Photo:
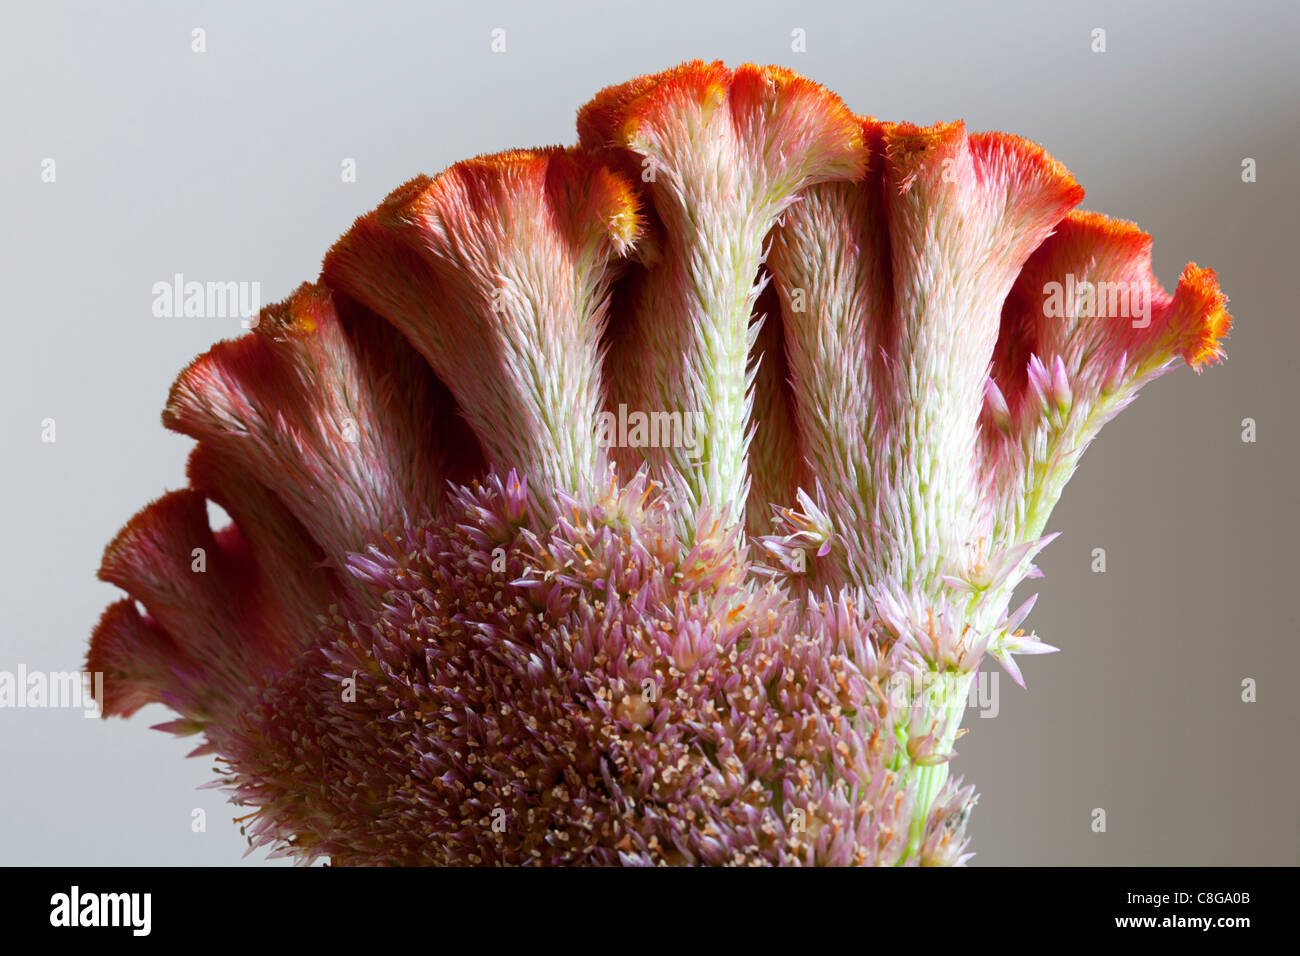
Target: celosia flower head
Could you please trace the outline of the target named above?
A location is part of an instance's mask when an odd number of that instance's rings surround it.
[[[1075,210],[1084,193],[1061,165],[1025,139],[946,123],[924,128],[855,116],[830,92],[784,69],[694,63],[605,90],[578,113],[579,145],[483,156],[407,183],[354,225],[327,255],[320,278],[264,312],[251,334],[218,345],[183,371],[165,405],[164,424],[196,439],[185,488],[148,505],[109,546],[100,575],[130,595],[107,609],[93,636],[88,667],[104,672],[106,715],[162,701],[179,714],[165,729],[202,736],[236,802],[249,805],[252,843],[341,864],[622,863],[950,864],[964,861],[973,789],[947,777],[969,685],[987,656],[1022,681],[1014,656],[1053,650],[1021,629],[1033,601],[1009,610],[1012,589],[1035,572],[1047,519],[1086,444],[1145,384],[1180,360],[1198,369],[1218,359],[1229,319],[1213,273],[1190,264],[1171,295],[1151,275],[1149,238],[1131,224]],[[206,501],[230,513],[229,527],[209,528]]]

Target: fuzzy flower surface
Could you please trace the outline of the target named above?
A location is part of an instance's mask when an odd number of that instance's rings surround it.
[[[253,847],[341,865],[470,864],[952,865],[966,861],[973,789],[948,775],[972,679],[994,661],[1022,683],[1016,656],[1055,650],[1021,627],[1033,604],[1009,605],[1049,538],[1044,526],[1085,447],[1146,383],[1182,361],[1197,370],[1218,360],[1230,320],[1213,271],[1189,264],[1171,294],[1151,274],[1150,239],[1129,223],[1075,210],[1084,190],[1037,145],[1003,133],[969,133],[961,122],[922,127],[854,115],[830,92],[783,68],[693,63],[604,90],[578,113],[578,145],[481,156],[401,186],[330,249],[319,278],[263,312],[251,333],[219,344],[181,372],[164,407],[163,424],[195,439],[186,486],[146,506],[107,548],[100,576],[126,591],[95,627],[87,667],[103,673],[106,717],[161,701],[178,715],[162,729],[201,738],[195,754],[213,754]],[[230,514],[228,527],[209,527],[209,500]]]

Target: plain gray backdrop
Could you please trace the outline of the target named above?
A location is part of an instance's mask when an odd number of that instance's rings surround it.
[[[238,320],[155,318],[151,287],[178,272],[200,280],[258,281],[269,303],[316,276],[324,250],[359,216],[406,179],[486,151],[575,141],[574,112],[602,87],[695,58],[784,64],[831,88],[856,112],[923,123],[963,118],[971,129],[1015,132],[1042,144],[1088,189],[1084,207],[1133,220],[1154,236],[1155,274],[1170,288],[1189,259],[1217,269],[1235,319],[1226,364],[1198,376],[1183,368],[1151,385],[1092,445],[1047,529],[1065,532],[1042,556],[1041,598],[1029,623],[1062,653],[1027,661],[1028,692],[1001,676],[996,719],[969,712],[955,767],[983,794],[972,820],[974,864],[1297,864],[1298,852],[1296,545],[1297,279],[1298,5],[1288,2],[759,3],[647,0],[636,3],[30,3],[9,7],[0,39],[4,316],[0,670],[80,670],[90,629],[117,591],[94,578],[104,544],[141,505],[182,483],[189,440],[163,431],[158,416],[174,375],[214,341],[239,334]],[[193,744],[147,729],[169,713],[152,706],[128,721],[86,721],[78,711],[0,709],[0,864],[237,864],[246,845],[220,792],[195,789],[213,777],[210,759],[181,759]],[[1256,159],[1258,182],[1242,183],[1241,161]],[[1258,702],[1241,701],[1243,679],[1258,681]],[[1094,807],[1107,810],[1107,832],[1091,832]],[[1107,549],[1107,573],[1090,571],[1096,547]],[[506,53],[491,52],[492,29],[506,30]],[[1106,53],[1091,51],[1093,28],[1106,29]],[[207,832],[191,832],[193,809],[206,810]],[[40,440],[45,418],[57,421],[57,442]],[[1240,440],[1246,417],[1257,421],[1257,442]],[[806,30],[806,52],[792,52],[792,30]],[[193,29],[205,30],[206,53],[192,52]],[[341,180],[344,160],[356,160],[357,182]]]

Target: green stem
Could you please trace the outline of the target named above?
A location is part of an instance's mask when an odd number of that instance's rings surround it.
[[[939,718],[945,731],[935,747],[935,753],[951,754],[965,709],[974,672],[960,673],[949,673],[935,675],[932,683],[923,692],[922,699],[927,721]],[[909,782],[915,780],[917,787],[909,832],[909,842],[904,862],[912,858],[919,850],[927,820],[936,798],[949,775],[949,762],[933,765],[911,767],[908,772]]]

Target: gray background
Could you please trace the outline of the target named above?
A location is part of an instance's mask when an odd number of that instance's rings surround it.
[[[194,354],[239,331],[237,320],[154,318],[151,285],[179,271],[199,280],[260,281],[265,302],[314,277],[328,244],[401,181],[481,152],[575,140],[574,111],[603,86],[696,57],[785,64],[830,87],[858,112],[923,123],[964,117],[971,128],[1013,131],[1045,145],[1089,191],[1085,207],[1134,220],[1155,236],[1156,274],[1169,288],[1188,259],[1217,268],[1236,320],[1226,365],[1199,377],[1184,368],[1155,383],[1094,444],[1048,527],[1065,532],[1042,557],[1041,599],[1030,623],[1063,653],[1027,661],[1028,693],[1001,677],[997,718],[969,715],[956,766],[984,795],[972,821],[976,864],[1297,864],[1296,582],[1296,223],[1300,18],[1293,3],[712,3],[657,0],[631,5],[461,4],[33,3],[9,8],[1,38],[0,261],[7,301],[0,375],[3,429],[0,669],[79,670],[91,627],[116,590],[93,579],[104,544],[145,501],[181,484],[189,440],[164,432],[157,419],[171,379]],[[168,715],[156,706],[128,721],[90,722],[74,711],[0,710],[0,863],[237,864],[244,845],[221,794],[194,789],[213,775],[208,761],[181,759],[192,744],[147,729]],[[1108,573],[1090,573],[1092,548],[1107,548]],[[1258,160],[1259,182],[1240,182],[1242,157]],[[1240,681],[1258,679],[1259,702],[1241,703]],[[490,53],[491,28],[507,29],[507,53]],[[1092,28],[1107,29],[1108,52],[1090,52]],[[57,444],[39,441],[43,418],[57,419]],[[207,833],[190,832],[191,809],[207,809]],[[1241,419],[1258,421],[1258,443],[1242,444]],[[1107,833],[1090,832],[1092,808],[1107,809]],[[791,29],[807,30],[807,53],[791,53]],[[207,30],[207,53],[191,53],[192,28]],[[57,183],[40,182],[43,158],[57,160]],[[358,182],[340,181],[345,157],[357,160]]]

